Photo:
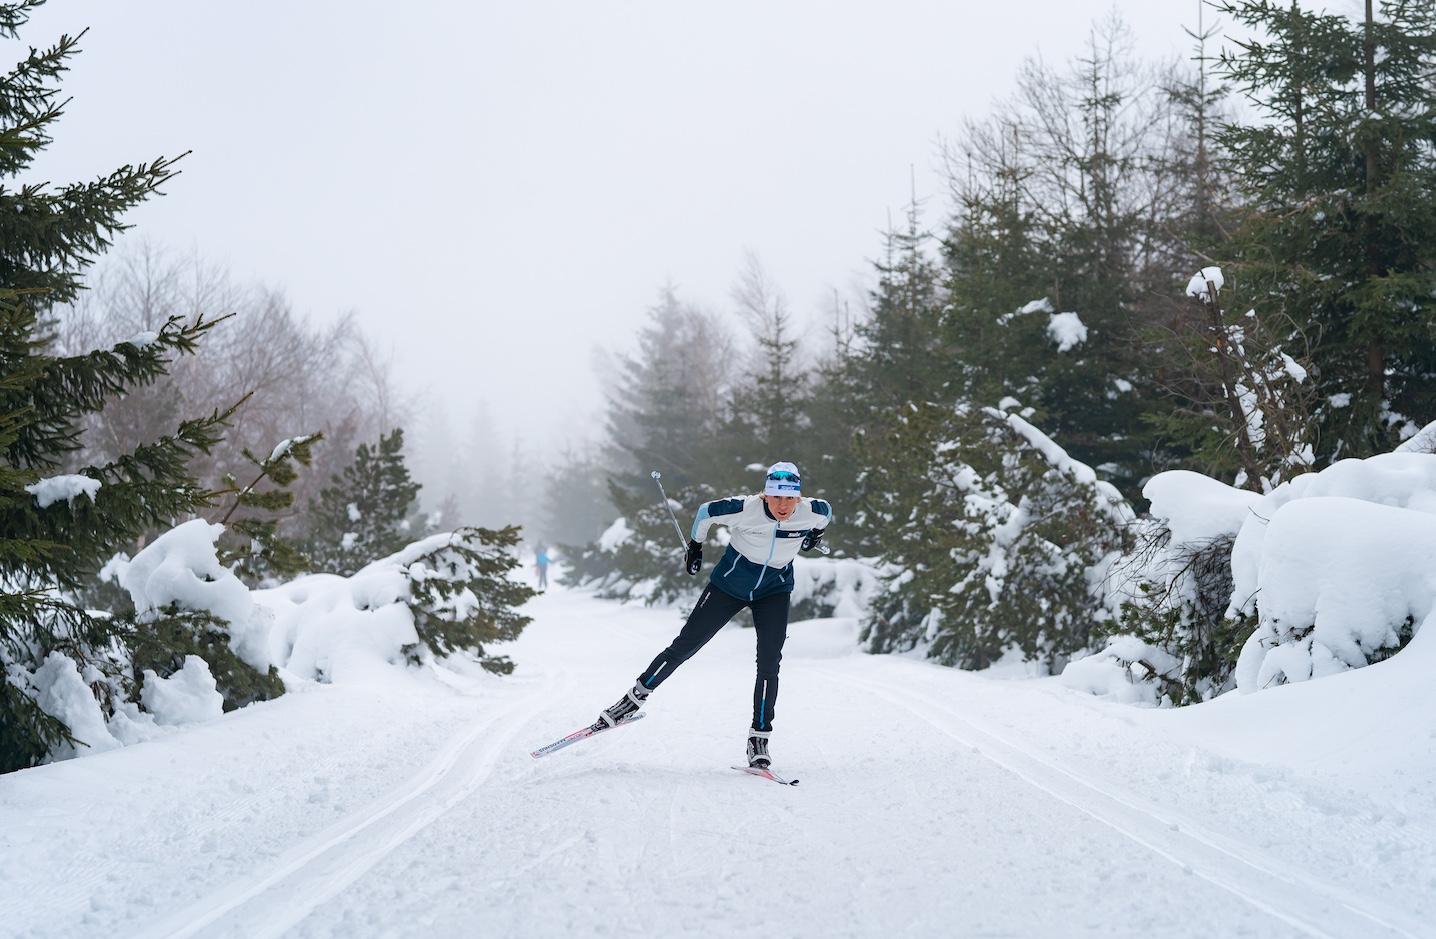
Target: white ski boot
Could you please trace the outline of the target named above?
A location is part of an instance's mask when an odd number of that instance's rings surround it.
[[[650,693],[649,689],[644,688],[641,684],[636,683],[629,691],[613,705],[601,712],[598,720],[609,727],[613,727],[639,710]]]
[[[768,769],[771,763],[771,759],[768,750],[768,742],[770,733],[753,729],[748,736],[747,747],[748,766],[758,769]]]

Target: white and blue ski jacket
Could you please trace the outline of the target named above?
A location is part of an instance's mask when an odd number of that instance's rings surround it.
[[[792,592],[794,585],[792,562],[800,548],[804,537],[811,531],[825,529],[832,517],[831,505],[820,499],[802,498],[788,519],[780,522],[769,512],[761,495],[713,500],[700,506],[691,534],[692,539],[702,544],[713,524],[726,526],[730,533],[730,542],[723,556],[713,569],[710,579],[714,586],[739,599],[754,600],[782,592]]]

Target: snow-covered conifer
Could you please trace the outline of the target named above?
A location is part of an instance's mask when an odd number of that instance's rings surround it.
[[[929,655],[945,664],[982,669],[1009,651],[1058,670],[1068,657],[1089,647],[1095,629],[1108,618],[1099,591],[1102,569],[1122,549],[1133,514],[1118,492],[1022,417],[1009,399],[1006,409],[928,406],[911,408],[902,425],[908,461],[873,468],[868,514],[889,549],[884,558],[891,570],[889,590],[876,596],[865,636],[874,652],[909,649],[925,643]]]
[[[189,475],[187,461],[214,446],[227,415],[220,412],[180,423],[176,430],[91,467],[67,465],[80,446],[81,421],[118,395],[156,381],[176,355],[189,353],[212,322],[171,320],[108,348],[66,357],[50,354],[42,318],[51,306],[72,301],[81,287],[81,273],[124,227],[122,213],[153,195],[174,172],[171,159],[126,166],[88,182],[56,186],[23,182],[0,193],[0,408],[0,587],[0,771],[34,765],[60,743],[83,744],[62,719],[40,707],[48,674],[79,674],[101,698],[118,675],[115,663],[130,626],[125,619],[87,610],[74,600],[74,591],[127,542],[206,504],[207,492]],[[77,50],[77,37],[63,36],[51,46],[32,50],[14,69],[0,77],[0,177],[19,177],[51,140],[50,130],[62,111],[58,79]],[[15,39],[38,2],[0,3],[0,37]],[[57,654],[80,667],[42,670]]]
[[[413,530],[409,520],[420,486],[411,480],[403,455],[403,430],[397,427],[372,446],[363,442],[357,447],[354,462],[332,477],[332,485],[321,492],[319,500],[310,506],[311,535],[308,548],[315,570],[350,575],[371,561],[393,554],[415,539],[420,533]]]

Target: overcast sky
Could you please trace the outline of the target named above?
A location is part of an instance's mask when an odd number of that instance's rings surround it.
[[[1024,56],[1061,63],[1079,51],[1093,21],[1115,9],[1107,0],[1005,0],[1001,2],[510,2],[195,2],[54,0],[21,36],[35,46],[90,27],[64,88],[73,99],[43,169],[57,181],[91,177],[125,163],[192,150],[165,196],[131,214],[136,236],[224,261],[238,277],[283,286],[298,309],[324,319],[354,309],[369,333],[394,350],[402,383],[448,404],[458,427],[481,399],[505,428],[544,450],[584,433],[600,402],[591,363],[593,346],[626,348],[662,284],[672,280],[684,297],[723,310],[745,249],[755,251],[801,315],[814,318],[867,271],[890,213],[899,218],[915,172],[917,193],[942,205],[936,141],[1008,94]],[[1187,56],[1199,0],[1144,0],[1116,5],[1148,58]]]

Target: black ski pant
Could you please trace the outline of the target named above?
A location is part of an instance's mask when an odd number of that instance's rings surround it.
[[[753,728],[762,731],[771,730],[778,687],[779,666],[788,623],[790,594],[785,592],[750,601],[734,597],[710,583],[704,591],[679,634],[639,677],[638,682],[648,689],[657,688],[684,662],[701,648],[745,606],[751,609],[756,628],[757,668],[753,699]]]

